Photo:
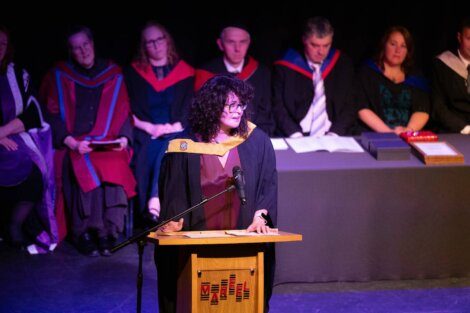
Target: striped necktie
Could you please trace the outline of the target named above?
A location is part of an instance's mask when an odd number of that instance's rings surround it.
[[[331,122],[329,121],[327,112],[326,111],[326,99],[323,79],[321,75],[320,66],[319,64],[314,64],[313,82],[314,84],[314,97],[311,106],[313,110],[313,117],[311,122],[310,135],[313,136],[322,136],[328,131],[331,126]]]

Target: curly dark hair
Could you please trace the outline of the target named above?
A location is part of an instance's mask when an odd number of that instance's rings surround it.
[[[394,33],[400,33],[404,38],[407,48],[407,54],[403,62],[402,67],[403,71],[407,74],[412,70],[413,64],[414,48],[414,44],[412,36],[410,32],[406,27],[402,26],[392,26],[386,30],[381,39],[379,44],[377,53],[375,57],[375,61],[380,68],[384,71],[385,48],[388,40],[390,36]]]
[[[233,76],[225,75],[216,75],[207,81],[196,94],[191,104],[189,116],[189,123],[193,132],[201,137],[202,142],[210,142],[216,136],[220,128],[220,119],[229,94],[231,92],[238,96],[240,103],[251,105],[250,104],[254,96],[254,90],[249,84]],[[232,129],[231,135],[239,135],[246,138],[248,134],[248,127],[247,122],[248,118],[245,111],[241,118],[240,124],[238,128]]]

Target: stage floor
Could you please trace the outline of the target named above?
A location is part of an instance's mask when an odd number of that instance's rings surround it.
[[[124,313],[135,312],[136,298],[136,277],[138,257],[135,246],[129,246],[110,257],[99,257],[93,258],[81,256],[69,243],[62,243],[55,252],[48,255],[30,256],[22,251],[13,250],[0,242],[0,312],[33,312],[37,313],[94,312]],[[342,282],[299,284],[283,284],[275,287],[270,312],[443,312],[468,312],[470,307],[470,278],[460,279],[395,281],[364,282],[360,283]],[[157,303],[156,271],[153,261],[153,246],[149,245],[145,248],[143,269],[144,273],[142,312],[158,312]]]

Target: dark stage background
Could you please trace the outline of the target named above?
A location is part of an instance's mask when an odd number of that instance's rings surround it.
[[[269,66],[289,46],[299,47],[301,26],[306,18],[322,14],[330,19],[336,31],[334,45],[349,54],[357,65],[374,52],[377,41],[386,27],[398,24],[408,27],[414,36],[416,45],[415,58],[417,64],[426,74],[433,57],[444,50],[456,46],[456,32],[458,21],[466,14],[470,14],[470,1],[437,1],[437,4],[416,3],[409,1],[378,1],[373,5],[366,5],[365,1],[338,2],[333,1],[298,3],[294,1],[274,1],[267,3],[224,1],[214,5],[202,2],[168,1],[155,1],[144,3],[137,1],[114,2],[106,3],[65,1],[53,10],[46,4],[25,4],[20,7],[0,9],[0,24],[4,24],[11,29],[16,53],[16,62],[26,67],[32,73],[34,83],[38,84],[48,68],[57,60],[66,58],[67,54],[64,42],[64,35],[71,24],[84,24],[90,26],[95,33],[95,44],[99,56],[112,58],[122,65],[128,64],[135,52],[141,26],[149,19],[154,19],[165,25],[174,36],[180,55],[195,67],[217,55],[218,51],[215,41],[219,33],[221,24],[226,20],[241,19],[251,28],[252,38],[251,54]],[[104,6],[110,10],[96,9]]]

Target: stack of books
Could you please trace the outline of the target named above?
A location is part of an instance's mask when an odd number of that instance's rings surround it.
[[[409,160],[411,150],[410,146],[394,133],[385,133],[367,132],[363,132],[361,136],[361,142],[364,148],[372,155],[378,160],[382,161],[386,161]]]

